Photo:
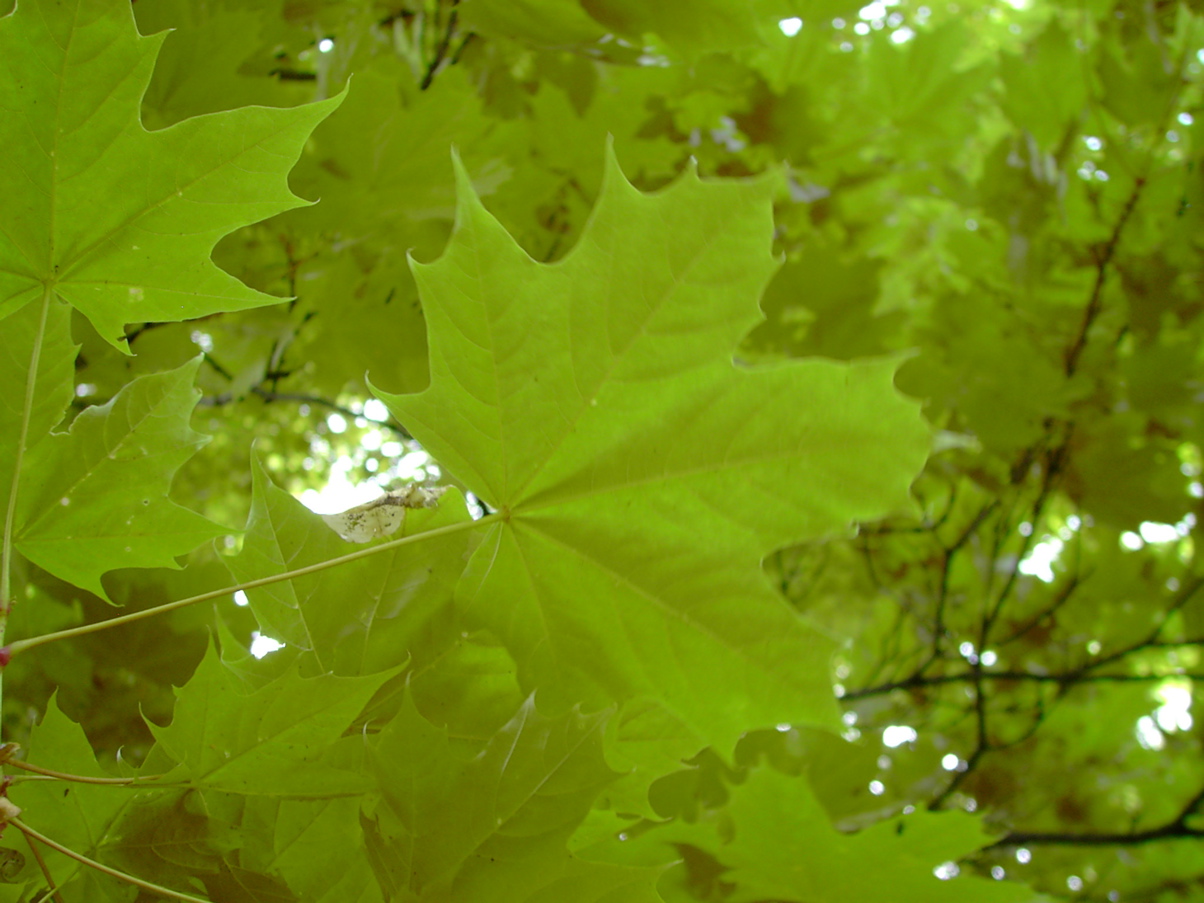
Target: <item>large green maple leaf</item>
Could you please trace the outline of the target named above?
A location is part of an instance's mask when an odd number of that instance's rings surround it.
[[[291,109],[251,107],[196,117],[150,133],[140,123],[139,110],[163,36],[140,37],[127,0],[28,0],[0,23],[0,198],[0,319],[51,291],[84,313],[107,341],[124,350],[123,326],[130,322],[179,320],[274,303],[280,299],[252,290],[214,265],[209,255],[219,238],[239,227],[306,203],[289,190],[286,177],[311,130],[340,103],[341,97]]]
[[[642,195],[624,179],[612,157],[596,209],[575,250],[555,265],[535,263],[482,207],[461,168],[456,232],[438,262],[414,266],[429,326],[431,386],[419,395],[377,394],[434,456],[501,516],[488,526],[457,590],[465,617],[494,631],[513,652],[528,686],[539,686],[542,702],[652,697],[704,741],[728,748],[748,728],[778,722],[836,724],[827,663],[831,644],[782,601],[759,569],[767,552],[908,505],[908,485],[924,461],[930,440],[915,405],[892,389],[893,362],[845,364],[816,360],[751,367],[732,362],[735,345],[761,319],[757,299],[775,266],[770,250],[772,226],[769,182],[702,182],[692,172],[655,195]]]

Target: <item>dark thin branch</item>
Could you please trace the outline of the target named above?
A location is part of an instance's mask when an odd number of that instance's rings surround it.
[[[1076,337],[1065,354],[1064,371],[1068,378],[1074,375],[1080,357],[1086,345],[1090,329],[1102,309],[1103,293],[1107,278],[1107,269],[1118,247],[1123,230],[1132,215],[1146,183],[1146,178],[1139,176],[1135,178],[1133,188],[1116,222],[1109,238],[1097,255],[1096,262],[1096,275],[1091,294]]]
[[[1070,600],[1075,592],[1082,583],[1082,578],[1076,575],[1064,584],[1051,603],[1031,617],[1028,621],[1005,638],[994,641],[993,647],[1001,647],[1007,645],[1019,639],[1048,618],[1052,616]]]
[[[448,20],[440,40],[435,49],[434,56],[428,64],[424,75],[419,86],[420,90],[424,91],[428,89],[432,83],[435,75],[446,58],[451,41],[457,25],[458,11],[455,7],[459,0],[452,0],[452,8],[449,13]],[[463,49],[461,45],[456,54]]]
[[[1061,845],[1084,846],[1135,845],[1161,840],[1204,837],[1204,830],[1194,829],[1183,826],[1174,826],[1168,825],[1141,832],[1125,833],[1013,832],[985,849],[991,849],[1006,846]]]
[[[957,791],[962,784],[973,772],[985,754],[992,748],[988,737],[987,722],[986,699],[984,691],[982,666],[976,659],[970,676],[974,686],[975,747],[965,759],[965,766],[957,769],[944,789],[931,800],[928,806],[930,811],[940,810],[948,798]]]
[[[1069,425],[1067,425],[1066,435],[1058,445],[1050,450],[1046,456],[1042,476],[1041,486],[1029,512],[1028,521],[1032,528],[1027,536],[1022,536],[1021,547],[995,602],[984,619],[981,631],[979,649],[986,649],[990,644],[990,634],[1006,603],[1011,596],[1020,573],[1020,565],[1027,554],[1032,540],[1038,533],[1037,526],[1041,521],[1046,503],[1055,486],[1056,479],[1061,472],[1069,439]]]
[[[952,545],[943,548],[943,552],[936,611],[934,618],[932,648],[928,658],[917,670],[917,675],[921,675],[936,661],[941,657],[941,647],[944,631],[944,617],[948,594],[948,584],[950,568],[954,557],[975,533],[981,524],[998,506],[999,502],[996,498],[983,507],[969,524],[964,529]]]
[[[468,32],[460,42],[450,57],[449,61],[449,65],[457,65],[463,52],[467,46],[476,36],[476,32]]]
[[[982,671],[980,680],[1054,684],[1063,687],[1081,683],[1144,683],[1159,682],[1174,678],[1204,680],[1204,673],[1194,672],[1178,672],[1170,674],[1090,674],[1087,669],[1095,663],[1090,663],[1082,669],[1056,674],[1043,674],[1015,671]],[[845,692],[840,698],[843,702],[887,694],[894,691],[973,682],[977,677],[971,670],[959,673],[929,677],[915,675],[902,680]],[[1202,645],[1204,641],[1195,641],[1191,644],[1185,643],[1172,645]]]
[[[1105,666],[1137,652],[1150,648],[1157,648],[1166,642],[1158,639],[1170,616],[1186,605],[1197,592],[1204,588],[1204,577],[1199,577],[1180,589],[1159,623],[1144,639],[1130,645],[1098,657],[1084,666],[1083,670],[1096,669]],[[1194,645],[1196,641],[1184,641],[1181,645]]]
[[[234,380],[234,375],[222,365],[210,354],[206,352],[202,357],[203,361],[222,377],[230,381]]]
[[[1171,674],[1105,674],[1093,673],[1106,666],[1114,664],[1133,654],[1150,649],[1204,645],[1204,637],[1177,641],[1160,640],[1159,636],[1170,615],[1184,606],[1204,585],[1204,577],[1200,577],[1181,589],[1165,613],[1161,623],[1143,640],[1093,659],[1070,671],[1052,674],[1012,671],[982,671],[980,676],[972,670],[930,677],[925,676],[923,667],[909,677],[902,680],[845,692],[840,699],[848,701],[885,694],[897,690],[906,690],[923,687],[972,682],[978,680],[1029,682],[1057,684],[1063,689],[1078,683],[1103,682],[1157,682],[1172,678],[1204,679],[1204,673],[1178,672]]]
[[[267,75],[276,77],[282,81],[317,81],[317,73],[283,68],[277,68],[269,71]]]
[[[1039,845],[1105,846],[1112,845],[1138,845],[1156,841],[1204,837],[1204,829],[1193,828],[1187,825],[1187,819],[1195,814],[1204,801],[1204,789],[1185,804],[1176,818],[1164,825],[1143,831],[1122,833],[1094,832],[1075,833],[1071,832],[1012,832],[984,849],[1004,847]]]
[[[1116,222],[1109,238],[1098,255],[1096,262],[1096,276],[1088,303],[1077,336],[1066,353],[1064,371],[1068,378],[1074,375],[1080,357],[1086,345],[1090,328],[1102,309],[1103,291],[1107,276],[1107,269],[1119,245],[1122,233],[1130,218],[1146,185],[1146,175],[1135,175],[1133,187]],[[1179,87],[1174,91],[1162,113],[1156,133],[1165,133],[1166,123],[1178,102],[1183,85],[1190,83],[1182,76],[1190,51],[1185,47],[1177,69],[1181,76]],[[1155,147],[1151,147],[1147,154],[1147,175],[1151,162]]]
[[[301,393],[272,392],[260,386],[254,386],[248,391],[268,403],[282,401],[319,406],[340,414],[352,420],[365,419],[377,426],[390,430],[407,441],[413,438],[403,427],[396,423],[371,420],[362,413],[322,397]],[[224,393],[220,395],[203,397],[198,403],[203,406],[220,407],[242,400],[232,393]]]
[[[167,322],[144,322],[124,335],[125,341],[129,344],[133,342],[144,333],[153,329],[169,325]]]
[[[958,487],[955,483],[950,490],[948,499],[943,511],[935,521],[906,526],[893,526],[885,522],[858,525],[858,537],[910,534],[933,533],[941,528],[947,521],[955,506],[958,495]]]

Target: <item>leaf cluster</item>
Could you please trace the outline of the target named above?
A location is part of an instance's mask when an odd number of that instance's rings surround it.
[[[0,23],[0,512],[0,628],[7,801],[0,901],[689,901],[1194,899],[1204,886],[1201,748],[1191,708],[1204,632],[1195,541],[1201,486],[1201,14],[1189,4],[847,4],[841,1],[413,0],[402,2],[27,0]]]

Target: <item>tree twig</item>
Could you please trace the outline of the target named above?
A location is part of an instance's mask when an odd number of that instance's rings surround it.
[[[85,865],[133,885],[169,898],[186,901],[190,903],[210,903],[210,901],[155,884],[97,862],[58,843],[15,818],[8,818],[7,821],[23,833],[30,840],[36,840]]]
[[[457,23],[458,11],[455,7],[458,0],[453,0],[447,23],[443,31],[442,37],[436,46],[434,56],[428,64],[423,77],[418,88],[423,91],[427,90],[433,82],[434,76],[446,57]]]

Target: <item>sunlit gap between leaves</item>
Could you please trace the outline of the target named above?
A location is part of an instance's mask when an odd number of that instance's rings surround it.
[[[379,498],[390,490],[414,483],[435,483],[442,477],[442,471],[427,452],[412,440],[402,440],[385,427],[389,414],[385,405],[377,399],[368,399],[354,420],[354,426],[362,431],[355,449],[334,454],[334,443],[316,432],[310,440],[310,456],[304,460],[307,468],[320,468],[323,462],[329,461],[327,482],[321,489],[305,489],[297,498],[312,512],[322,515],[339,513]],[[249,651],[258,659],[284,647],[283,642],[254,630]],[[325,426],[335,436],[344,434],[352,424],[344,414],[334,411],[325,417]],[[465,493],[471,515],[480,518],[485,511],[471,493]],[[249,600],[242,590],[233,593],[235,605],[246,606]],[[352,479],[352,473],[366,471],[373,472],[372,479],[361,482]],[[380,470],[381,459],[393,462]]]
[[[892,44],[902,44],[915,37],[915,31],[906,24],[906,17],[902,11],[888,9],[898,5],[899,0],[875,0],[859,10],[858,21],[852,23],[850,30],[857,36],[864,38],[876,31],[886,31]],[[838,47],[843,52],[851,52],[856,48],[843,32],[851,25],[844,18],[836,17],[823,25],[833,30],[833,36]],[[778,28],[787,37],[796,37],[806,26],[806,21],[799,17],[790,17],[779,20]],[[923,26],[931,14],[929,6],[919,6],[914,13],[914,23]],[[1027,0],[1013,0],[1013,5],[1020,3],[1027,4]]]

